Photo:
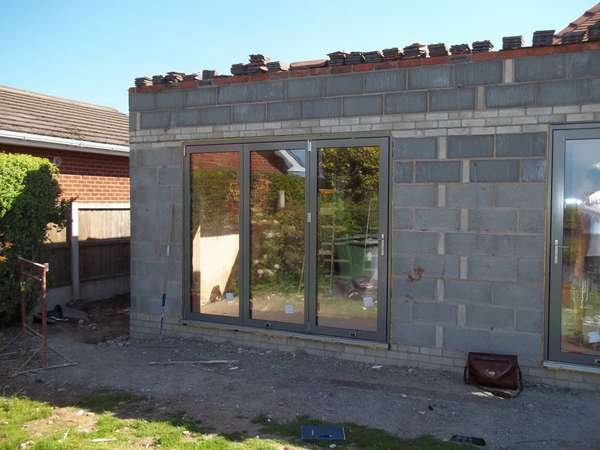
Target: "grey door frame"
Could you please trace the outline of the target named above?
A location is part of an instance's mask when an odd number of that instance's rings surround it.
[[[598,366],[600,362],[600,356],[576,354],[562,351],[561,346],[561,310],[562,288],[563,237],[564,203],[564,175],[566,144],[568,140],[600,139],[600,124],[573,124],[552,127],[551,150],[552,148],[551,181],[549,217],[550,229],[550,237],[547,248],[548,280],[548,313],[546,329],[547,343],[547,358],[551,361],[576,364]]]
[[[183,241],[184,245],[183,308],[182,314],[184,319],[239,325],[295,331],[309,334],[338,336],[364,340],[387,341],[389,325],[389,286],[390,278],[388,273],[389,261],[389,137],[379,135],[374,137],[363,136],[357,137],[330,137],[318,136],[318,140],[303,136],[298,140],[263,139],[234,140],[230,143],[221,141],[204,144],[200,142],[184,146]],[[383,254],[379,253],[379,297],[385,300],[378,302],[378,320],[376,332],[316,326],[316,276],[314,264],[309,263],[311,259],[316,258],[316,220],[317,194],[317,152],[312,150],[317,143],[321,146],[349,147],[375,145],[380,146],[379,214],[380,234],[383,234],[383,242],[379,242],[383,249]],[[250,223],[250,151],[282,149],[300,149],[305,148],[307,152],[306,165],[308,170],[305,179],[305,201],[307,217],[305,227],[305,323],[299,324],[253,319],[249,318],[249,297],[250,281],[249,277]],[[240,152],[240,273],[239,317],[222,316],[191,312],[191,183],[190,172],[192,155],[207,152]]]
[[[389,140],[385,138],[374,139],[338,139],[316,140],[311,142],[310,162],[311,178],[310,211],[313,219],[310,225],[311,250],[309,255],[311,259],[310,268],[309,288],[311,292],[310,299],[312,300],[311,309],[315,316],[311,322],[315,333],[329,335],[343,336],[353,338],[383,341],[387,340],[387,314],[389,310],[388,287],[388,261],[389,257],[388,244],[389,229],[388,224],[389,218]],[[362,330],[328,327],[318,325],[316,316],[317,289],[317,275],[315,270],[317,266],[318,212],[318,149],[326,147],[358,147],[360,146],[379,146],[379,230],[380,240],[378,256],[378,297],[385,300],[377,303],[377,328],[375,332]]]

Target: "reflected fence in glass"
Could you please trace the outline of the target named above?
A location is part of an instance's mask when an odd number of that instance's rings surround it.
[[[306,157],[304,149],[298,150],[264,150],[250,151],[250,318],[261,320],[303,324],[305,320],[304,274],[305,270],[305,163]]]
[[[190,158],[191,231],[191,308],[193,312],[211,315],[238,317],[239,313],[240,199],[240,153],[236,151],[193,153]]]

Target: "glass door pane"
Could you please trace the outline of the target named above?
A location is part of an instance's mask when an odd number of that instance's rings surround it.
[[[566,140],[564,159],[564,186],[562,243],[558,242],[554,244],[562,250],[560,316],[561,352],[588,355],[600,355],[600,139]]]
[[[317,326],[368,331],[374,332],[378,330],[378,304],[385,301],[385,296],[380,297],[380,247],[382,234],[380,230],[380,146],[335,146],[317,148],[317,184],[317,264],[316,271],[317,293]]]
[[[250,298],[249,313],[251,319],[301,324],[305,324],[305,301],[304,286],[305,264],[305,209],[306,151],[302,149],[250,151]]]
[[[191,231],[191,308],[193,312],[216,316],[239,317],[239,290],[240,286],[239,267],[240,243],[240,153],[236,151],[209,151],[190,155]]]

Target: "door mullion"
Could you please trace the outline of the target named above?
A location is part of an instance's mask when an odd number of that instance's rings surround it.
[[[307,302],[306,306],[307,312],[307,330],[310,332],[314,331],[316,324],[316,288],[317,238],[316,234],[317,228],[317,210],[316,205],[318,185],[317,158],[318,149],[314,146],[312,141],[308,141],[307,146],[308,155],[307,204],[307,216],[306,220],[308,233],[307,234],[307,251],[305,255],[307,263],[305,291]]]

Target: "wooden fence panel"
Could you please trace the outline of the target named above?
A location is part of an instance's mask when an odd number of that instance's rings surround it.
[[[79,248],[80,254],[79,259],[80,281],[89,281],[104,278],[109,278],[128,275],[130,271],[130,266],[129,262],[130,254],[130,245],[129,238],[124,239],[113,239],[91,240],[84,241],[79,243]]]

